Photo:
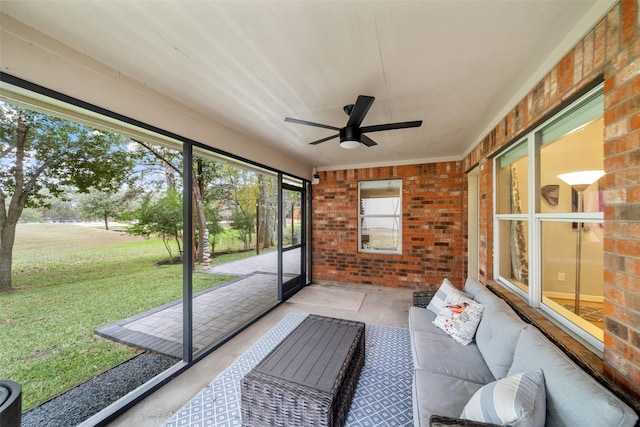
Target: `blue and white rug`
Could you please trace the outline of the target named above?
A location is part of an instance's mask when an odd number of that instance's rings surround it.
[[[366,353],[365,362],[346,423],[347,427],[413,426],[411,397],[412,365],[408,330],[404,328],[366,324]],[[241,426],[240,391],[240,380],[308,315],[305,314],[290,313],[265,335],[170,418],[166,421],[163,427],[222,427]]]

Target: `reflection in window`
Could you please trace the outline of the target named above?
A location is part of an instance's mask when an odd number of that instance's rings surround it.
[[[501,220],[499,223],[500,248],[508,248],[500,252],[500,260],[499,264],[500,268],[500,276],[507,279],[512,283],[524,291],[528,291],[529,279],[528,254],[528,243],[527,239],[528,233],[528,222],[520,220]]]
[[[497,163],[498,167],[497,172],[497,214],[522,214],[528,212],[528,174],[529,168],[528,163],[529,159],[527,155],[527,143],[523,142],[499,158]]]
[[[540,212],[548,216],[559,215],[570,216],[564,221],[544,221],[541,226],[542,296],[543,304],[598,339],[603,340],[603,226],[601,222],[582,222],[603,214],[603,192],[599,179],[604,173],[604,147],[603,94],[599,93],[587,99],[577,108],[543,128],[539,135],[540,145],[539,163],[541,189],[552,187],[558,189],[554,199],[548,200],[541,190]]]
[[[401,253],[401,202],[402,180],[382,180],[380,181],[359,182],[359,252],[367,252]]]
[[[496,199],[496,266],[501,280],[517,292],[524,291],[534,302],[541,301],[540,308],[598,348],[602,348],[603,258],[603,192],[599,178],[604,175],[604,126],[603,122],[604,100],[603,89],[599,87],[593,90],[561,113],[531,132],[520,142],[497,157],[495,165]]]

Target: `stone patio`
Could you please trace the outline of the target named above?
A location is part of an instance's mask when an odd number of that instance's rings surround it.
[[[239,276],[236,280],[193,294],[193,343],[194,353],[223,341],[236,331],[272,308],[278,303],[277,268],[277,252],[271,252],[249,258],[199,270],[193,274],[222,274]],[[94,331],[96,335],[128,345],[179,358],[183,355],[183,307],[182,300],[178,300],[99,328]],[[299,269],[300,250],[287,251],[283,259],[285,275],[290,276]]]

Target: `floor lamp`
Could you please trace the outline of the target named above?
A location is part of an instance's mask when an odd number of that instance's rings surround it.
[[[558,175],[558,178],[571,186],[577,192],[578,200],[577,212],[583,213],[583,192],[592,184],[604,175],[604,171],[600,170],[583,171],[567,173]],[[581,280],[580,276],[581,258],[581,234],[583,227],[583,222],[578,222],[576,233],[576,261],[575,284],[575,296],[574,311],[576,315],[580,315],[580,290]]]

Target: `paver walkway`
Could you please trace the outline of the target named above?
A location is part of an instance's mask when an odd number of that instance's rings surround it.
[[[199,292],[193,296],[193,340],[194,352],[207,348],[223,340],[240,327],[245,325],[277,304],[277,253],[273,252],[201,270],[197,274],[207,273],[237,275],[237,279],[222,285]],[[96,335],[129,345],[179,358],[182,358],[183,328],[183,307],[182,300],[178,300],[94,330]],[[297,257],[299,263],[299,250],[284,256],[285,271],[295,271]]]

